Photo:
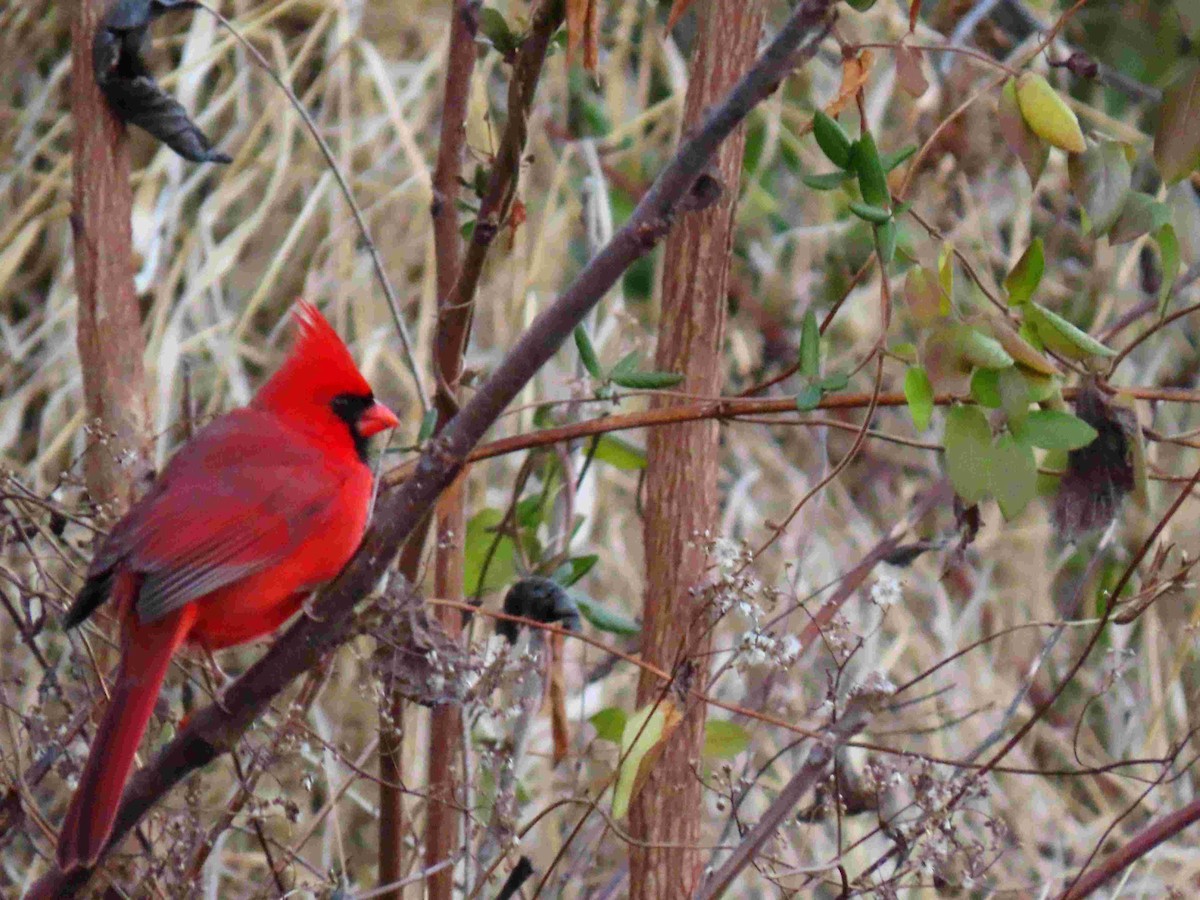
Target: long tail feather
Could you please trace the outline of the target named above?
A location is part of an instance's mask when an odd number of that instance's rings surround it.
[[[195,606],[190,604],[148,625],[128,623],[122,659],[112,697],[92,744],[88,760],[60,833],[57,852],[58,866],[65,872],[79,866],[90,866],[95,863],[111,835],[125,784],[131,771],[137,749],[146,729],[171,659],[187,635],[196,614]]]

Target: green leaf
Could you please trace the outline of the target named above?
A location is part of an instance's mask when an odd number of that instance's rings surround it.
[[[739,725],[731,721],[719,719],[708,719],[705,724],[703,756],[709,759],[731,759],[746,749],[749,744],[749,736],[747,731]]]
[[[1020,373],[1025,383],[1029,403],[1039,403],[1061,394],[1061,385],[1058,378],[1031,371],[1023,368]]]
[[[881,263],[885,267],[890,265],[895,255],[898,230],[896,222],[893,218],[875,227],[875,238],[876,250]]]
[[[1038,494],[1042,496],[1050,496],[1057,492],[1061,482],[1062,474],[1066,469],[1068,464],[1068,451],[1049,451],[1043,455],[1041,468],[1046,472],[1038,471]]]
[[[817,110],[813,119],[813,133],[818,145],[829,160],[841,169],[847,169],[850,164],[851,141],[839,123],[821,110]]]
[[[498,52],[506,56],[514,52],[519,48],[520,40],[513,33],[500,12],[491,7],[485,7],[478,11],[477,19],[479,30],[495,48]]]
[[[622,759],[614,790],[612,814],[615,819],[625,818],[639,780],[638,776],[643,763],[655,748],[673,731],[681,717],[669,700],[661,700],[650,704],[634,713],[627,721],[622,733],[621,746]]]
[[[904,391],[908,406],[914,425],[918,431],[924,431],[929,427],[934,407],[934,391],[928,375],[924,368],[919,366],[912,366],[907,369],[904,384]]]
[[[1097,432],[1092,426],[1072,414],[1058,410],[1031,410],[1014,432],[1015,436],[1024,444],[1048,450],[1075,450],[1088,445],[1096,438]]]
[[[859,182],[860,190],[866,206],[882,209],[886,212],[890,210],[891,198],[887,183],[886,177],[874,138],[869,131],[865,131],[852,148],[851,159]]]
[[[815,384],[808,384],[801,389],[797,395],[796,400],[796,406],[799,411],[806,412],[816,409],[820,404],[823,393],[819,385]]]
[[[495,530],[505,518],[502,511],[492,508],[484,508],[469,520],[466,529],[464,548],[464,594],[470,598],[481,591],[488,592],[502,589],[516,578],[516,546],[509,535],[497,536]],[[485,562],[488,567],[484,573]]]
[[[852,8],[859,12],[865,12],[870,10],[878,0],[846,0],[847,4]]]
[[[1032,131],[1050,144],[1071,153],[1081,153],[1087,148],[1076,116],[1067,104],[1040,74],[1026,71],[1017,78],[1015,88],[1017,99],[1022,116]]]
[[[515,512],[515,517],[518,525],[522,528],[535,528],[544,522],[544,507],[548,494],[540,491],[536,495],[524,498],[518,502]]]
[[[596,564],[599,560],[599,556],[594,554],[570,558],[553,573],[553,580],[565,588],[571,587],[585,576]]]
[[[636,351],[632,351],[621,358],[612,368],[610,375],[615,374],[623,375],[637,371],[640,360],[639,355]]]
[[[939,284],[943,298],[943,308],[944,314],[949,314],[953,296],[954,270],[954,247],[947,241],[942,246],[939,252],[937,267]]]
[[[992,449],[991,492],[996,498],[1004,518],[1009,521],[1019,515],[1037,494],[1038,474],[1035,458],[1029,447],[1018,442],[1011,434],[1004,433]]]
[[[998,369],[1013,365],[1014,361],[1000,342],[970,325],[962,324],[955,330],[956,344],[963,359],[975,366]]]
[[[886,209],[857,201],[850,201],[849,208],[855,215],[864,220],[874,224],[881,224],[891,221],[891,213]]]
[[[815,190],[822,191],[834,190],[840,187],[853,177],[852,173],[840,171],[825,173],[814,173],[803,175],[801,179],[802,183]]]
[[[668,388],[676,385],[684,380],[684,375],[676,373],[653,371],[634,371],[618,372],[614,369],[610,376],[610,380],[619,386],[631,389],[650,390]]]
[[[917,359],[917,351],[914,343],[907,341],[903,341],[895,344],[889,348],[889,352],[894,356],[908,363],[915,363]]]
[[[992,433],[985,414],[976,406],[955,406],[947,413],[944,439],[946,472],[956,492],[967,504],[976,504],[986,496],[990,485],[992,462]]]
[[[1170,188],[1167,194],[1167,201],[1172,213],[1171,223],[1181,244],[1181,257],[1184,264],[1190,266],[1200,262],[1200,203],[1190,183],[1181,182]]]
[[[824,393],[836,392],[843,390],[848,386],[849,380],[848,375],[843,372],[834,372],[827,375],[818,382],[818,385]]]
[[[636,621],[618,612],[608,609],[586,595],[573,591],[572,596],[576,601],[580,613],[591,625],[601,631],[621,635],[635,635],[640,633],[641,627]]]
[[[617,707],[609,707],[601,710],[591,716],[588,720],[596,730],[598,739],[620,744],[628,717],[624,710]]]
[[[910,158],[916,153],[918,148],[916,144],[911,144],[897,151],[881,155],[881,164],[885,172],[891,172]]]
[[[1034,133],[1022,116],[1016,92],[1016,79],[1010,78],[1003,87],[998,103],[997,112],[998,122],[1003,139],[1011,151],[1018,157],[1031,182],[1031,187],[1036,187],[1047,162],[1049,154],[1049,145]]]
[[[1180,264],[1180,246],[1173,225],[1168,223],[1161,226],[1154,236],[1160,250],[1162,269],[1162,283],[1159,294],[1159,312],[1160,316],[1165,312],[1173,287],[1178,276],[1178,271]]]
[[[1036,290],[1044,273],[1044,250],[1042,237],[1036,237],[1031,243],[1005,279],[1004,287],[1008,295],[1009,306],[1018,306],[1028,301]]]
[[[1114,246],[1129,242],[1158,229],[1170,222],[1171,212],[1169,207],[1146,193],[1131,191],[1120,214],[1108,234],[1109,243]]]
[[[799,371],[805,378],[816,379],[820,374],[820,342],[821,336],[815,311],[810,308],[806,313],[803,322],[800,342],[799,359]]]
[[[1091,224],[1092,233],[1099,236],[1107,233],[1116,222],[1130,194],[1132,172],[1123,144],[1115,141],[1104,141],[1068,158],[1068,169],[1072,192],[1086,211]]]
[[[603,379],[603,372],[593,344],[584,326],[579,324],[574,330],[574,338],[583,366],[592,377],[598,379]]]
[[[602,435],[597,443],[593,456],[596,461],[605,462],[620,470],[631,471],[640,470],[646,467],[646,457],[644,451],[612,435]]]
[[[1040,340],[1047,349],[1071,359],[1082,360],[1093,356],[1110,357],[1115,356],[1115,352],[1057,314],[1034,302],[1024,305],[1026,319],[1034,328]]]
[[[997,382],[996,386],[1001,408],[1010,426],[1023,422],[1027,414],[1030,401],[1029,390],[1026,376],[1015,366],[997,372]]]
[[[999,378],[1000,370],[980,368],[973,373],[970,386],[970,393],[979,405],[986,408],[997,409],[1001,407],[1001,397],[999,389]]]
[[[1188,72],[1165,91],[1153,152],[1155,163],[1164,181],[1169,184],[1187,177],[1200,166],[1200,65],[1193,64]]]
[[[1019,332],[1014,328],[1006,317],[992,314],[984,319],[991,334],[1017,363],[1045,375],[1060,374],[1056,364],[1042,353],[1029,339],[1028,334]]]
[[[431,407],[424,414],[421,421],[417,437],[417,445],[425,443],[433,435],[438,419],[438,412],[436,408]]]

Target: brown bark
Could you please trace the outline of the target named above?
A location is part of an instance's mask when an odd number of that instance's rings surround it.
[[[149,414],[144,378],[140,317],[133,282],[131,219],[130,157],[125,127],[112,113],[94,81],[92,66],[92,40],[109,4],[103,0],[79,0],[72,23],[72,94],[74,171],[73,226],[77,309],[77,338],[89,424],[92,428],[84,461],[86,482],[92,498],[107,505],[107,513],[116,516],[130,503],[139,481],[152,473],[148,431]]]
[[[704,578],[705,552],[701,538],[718,519],[718,422],[708,421],[662,427],[651,432],[648,441],[647,497],[645,521],[646,577],[642,658],[687,679],[688,663],[700,666],[709,647],[709,621],[702,596],[693,592]],[[744,128],[739,127],[717,152],[714,172],[724,191],[719,201],[707,210],[684,218],[667,240],[664,261],[663,305],[655,369],[686,374],[680,391],[698,395],[718,395],[723,377],[722,351],[733,224],[744,145]],[[692,703],[632,805],[630,821],[633,837],[648,844],[672,844],[671,848],[630,847],[631,897],[642,898],[690,896],[698,884],[701,857],[698,848],[702,816],[700,786],[696,771],[703,742],[705,707]],[[684,130],[693,128],[753,63],[762,25],[763,0],[713,0],[697,8],[701,21],[685,105]],[[639,687],[639,705],[655,701],[663,691],[657,679],[643,673]]]
[[[462,738],[461,708],[455,703],[434,707],[431,716],[427,787],[428,794],[425,839],[425,864],[429,869],[458,852],[462,800],[455,765],[459,760]],[[465,521],[464,472],[444,493],[439,501],[436,530],[437,547],[434,579],[436,596],[462,601],[464,594],[464,543]],[[449,900],[453,892],[454,866],[447,866],[426,878],[426,896],[432,900]],[[460,640],[462,632],[462,614],[460,610],[439,605],[434,613],[451,639]]]

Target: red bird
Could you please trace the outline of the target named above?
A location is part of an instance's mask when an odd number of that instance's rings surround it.
[[[151,489],[112,530],[89,567],[87,581],[65,618],[66,628],[77,626],[111,595],[123,622],[122,656],[112,696],[60,834],[56,858],[62,871],[94,864],[110,836],[125,783],[173,654],[186,642],[212,651],[269,635],[297,611],[307,595],[340,571],[359,545],[367,523],[373,478],[365,456],[368,437],[399,424],[395,414],[378,402],[336,332],[314,307],[301,301],[297,311],[300,333],[292,354],[247,406],[217,418],[176,454]]]

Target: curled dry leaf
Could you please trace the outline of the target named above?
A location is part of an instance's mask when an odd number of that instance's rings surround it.
[[[854,98],[857,93],[865,84],[872,68],[874,57],[870,50],[865,49],[856,55],[847,55],[843,57],[842,68],[842,82],[837,96],[825,108],[825,112],[831,117],[836,118]]]
[[[566,14],[568,34],[568,63],[572,65],[577,58],[581,47],[583,56],[582,64],[586,71],[594,77],[598,61],[598,16],[599,0],[566,0]]]
[[[159,86],[142,57],[151,22],[168,11],[194,9],[197,4],[184,0],[120,0],[97,32],[93,44],[93,70],[95,79],[110,106],[122,121],[142,128],[188,161],[229,163],[232,158],[214,149],[205,134],[192,122],[183,106]]]
[[[1200,65],[1194,65],[1188,72],[1166,91],[1162,105],[1160,122],[1156,133],[1153,151],[1155,162],[1163,179],[1169,184],[1183,179],[1200,167]]]
[[[903,90],[915,98],[922,96],[928,88],[928,82],[922,70],[922,55],[920,50],[901,43],[896,48],[896,70],[898,82]]]

